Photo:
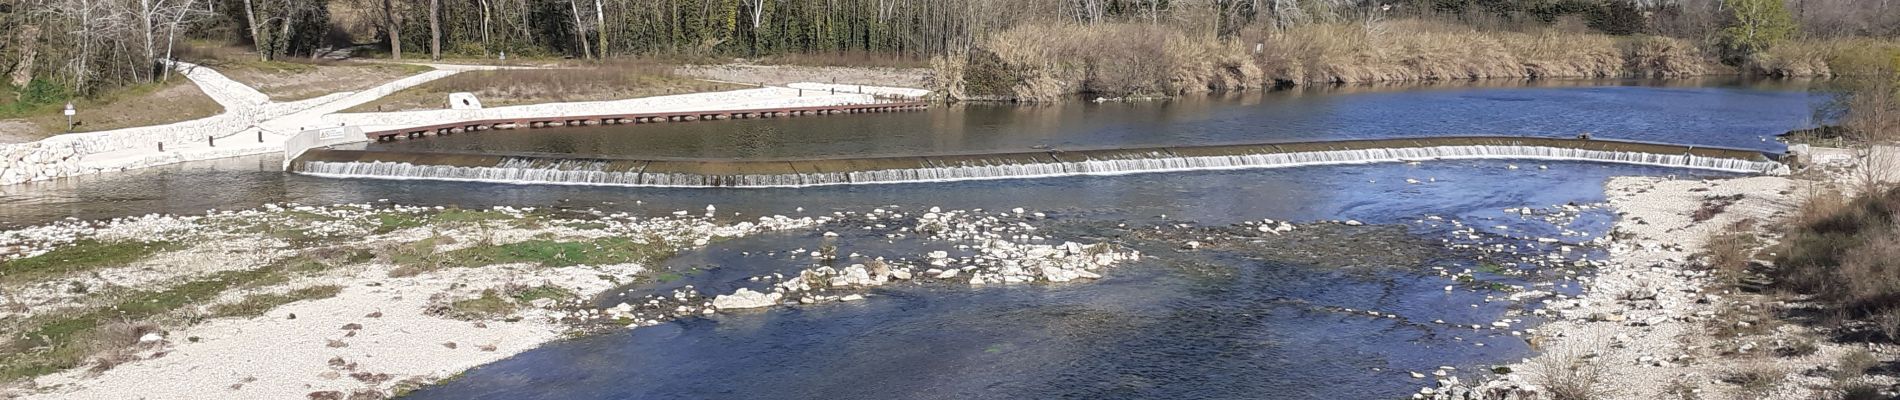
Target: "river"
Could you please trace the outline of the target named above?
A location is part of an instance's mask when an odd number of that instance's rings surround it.
[[[1456,365],[1461,376],[1524,357],[1532,350],[1510,331],[1455,328],[1526,315],[1526,304],[1488,300],[1508,293],[1481,286],[1444,290],[1450,282],[1433,268],[1477,268],[1469,254],[1431,250],[1366,267],[1340,268],[1247,251],[1179,251],[1175,242],[1130,234],[1150,225],[1216,227],[1265,218],[1296,221],[1351,220],[1396,229],[1362,243],[1368,249],[1435,248],[1456,229],[1426,218],[1467,221],[1487,235],[1524,242],[1568,229],[1587,233],[1574,243],[1605,233],[1613,212],[1586,207],[1577,220],[1560,226],[1503,210],[1600,203],[1603,181],[1617,175],[1722,176],[1711,172],[1577,162],[1456,161],[1036,179],[774,189],[640,188],[335,179],[284,174],[275,157],[251,157],[0,188],[0,213],[8,226],[153,213],[193,213],[287,202],[322,204],[386,201],[405,204],[595,208],[655,215],[716,205],[722,215],[794,215],[889,208],[1026,209],[1049,214],[1048,235],[1059,240],[1114,238],[1151,256],[1090,284],[964,288],[921,286],[878,290],[870,301],[718,315],[562,341],[469,372],[458,380],[410,394],[420,399],[821,398],[1400,398],[1430,384],[1408,374]],[[1799,84],[1617,80],[1288,91],[1135,103],[1070,103],[1042,106],[965,105],[922,112],[520,132],[480,132],[416,141],[360,145],[371,150],[534,153],[694,158],[754,158],[943,154],[1040,149],[1192,145],[1257,141],[1464,135],[1572,136],[1586,131],[1597,137],[1777,150],[1772,134],[1813,125],[1810,108],[1818,99]],[[762,254],[814,246],[822,239],[816,233],[743,238],[679,255],[662,268],[704,270],[682,281],[715,291],[747,286],[746,277],[803,266]],[[906,244],[872,230],[839,238],[841,249],[869,254],[906,252]],[[1562,292],[1576,287],[1559,274],[1497,275],[1489,280]],[[634,285],[618,292],[635,296],[670,288]],[[1378,310],[1394,317],[1355,315],[1341,309]]]

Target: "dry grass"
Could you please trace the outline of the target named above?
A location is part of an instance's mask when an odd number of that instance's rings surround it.
[[[354,112],[424,110],[446,108],[448,93],[471,92],[487,107],[567,102],[614,100],[676,94],[739,89],[744,86],[698,80],[675,76],[672,66],[637,62],[625,62],[557,69],[480,71],[466,72],[404,90],[370,103],[346,111]]]
[[[1853,66],[1877,64],[1888,60],[1877,60],[1880,56],[1900,53],[1900,42],[1869,38],[1838,38],[1818,40],[1794,41],[1771,47],[1748,62],[1746,67],[1751,74],[1775,77],[1824,77],[1858,73]]]
[[[1604,398],[1608,395],[1602,381],[1606,368],[1595,360],[1597,353],[1589,348],[1558,348],[1534,360],[1534,382],[1545,390],[1551,400],[1586,400]]]
[[[1258,59],[1271,78],[1286,83],[1345,83],[1471,79],[1646,76],[1669,77],[1703,75],[1711,69],[1707,58],[1686,41],[1659,37],[1619,37],[1550,28],[1532,32],[1480,31],[1466,26],[1415,20],[1402,20],[1369,24],[1323,24],[1299,27],[1272,34],[1260,34],[1254,41],[1266,44]]]
[[[900,54],[896,54],[860,51],[838,51],[836,52],[802,53],[789,53],[770,56],[758,60],[760,64],[825,67],[890,68],[900,69],[929,67],[929,60]]]
[[[210,117],[223,112],[222,106],[201,91],[197,86],[181,76],[175,76],[167,82],[143,84],[117,88],[90,98],[80,98],[72,101],[78,111],[74,132],[100,131],[172,123]],[[0,133],[0,137],[34,140],[66,132],[67,119],[62,113],[64,104],[50,104],[28,109],[20,109],[0,114],[0,129],[8,130]],[[2,84],[0,87],[0,102],[12,100],[14,94]]]
[[[1418,20],[1401,20],[1359,24],[1312,24],[1280,30],[1257,30],[1243,33],[1239,40],[1225,41],[1190,34],[1166,25],[1134,24],[1035,24],[1019,26],[994,35],[968,54],[932,62],[954,97],[969,99],[1049,100],[1076,93],[1107,96],[1140,95],[1174,95],[1188,92],[1250,88],[1264,85],[1459,80],[1494,78],[1680,77],[1702,75],[1718,69],[1697,47],[1683,40],[1650,36],[1620,37],[1555,28],[1527,32],[1481,31],[1467,26]]]
[[[282,58],[271,61],[262,61],[250,50],[237,47],[198,43],[179,49],[178,59],[211,67],[231,78],[254,88],[278,101],[292,101],[313,98],[339,92],[365,90],[385,83],[431,70],[429,67],[416,65],[357,62],[301,58]]]
[[[137,353],[140,346],[139,339],[149,333],[162,333],[161,329],[155,324],[143,322],[116,322],[101,326],[92,337],[88,346],[94,354],[92,358],[93,365],[92,370],[96,372],[107,370],[122,364],[139,359]]]
[[[1793,291],[1815,294],[1839,304],[1856,315],[1869,316],[1900,309],[1900,231],[1895,214],[1900,211],[1900,188],[1867,193],[1848,200],[1838,193],[1823,193],[1812,196],[1788,225],[1777,260],[1778,285]]]
[[[1755,362],[1738,368],[1721,378],[1726,382],[1739,386],[1740,398],[1761,398],[1782,384],[1787,379],[1787,371],[1781,367],[1770,362]]]
[[[1034,24],[1015,27],[990,37],[983,49],[956,59],[936,62],[942,82],[962,82],[949,90],[957,98],[1047,101],[1078,93],[1110,97],[1133,96],[1167,96],[1201,91],[1257,87],[1264,81],[1257,66],[1248,60],[1242,47],[1235,44],[1195,38],[1171,27],[1143,24]]]
[[[1753,233],[1754,220],[1741,220],[1722,230],[1712,232],[1705,245],[1705,264],[1728,284],[1732,286],[1738,284],[1745,276],[1759,242]]]

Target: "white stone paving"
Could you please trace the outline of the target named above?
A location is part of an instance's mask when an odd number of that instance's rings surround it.
[[[820,94],[780,87],[607,101],[531,105],[472,110],[436,110],[403,112],[338,114],[343,110],[373,101],[401,90],[465,71],[513,68],[497,66],[426,64],[436,69],[359,92],[342,92],[294,102],[272,102],[267,95],[203,66],[178,61],[185,76],[226,109],[217,116],[171,124],[54,136],[35,142],[0,145],[0,185],[6,185],[185,162],[283,151],[285,140],[302,130],[354,124],[370,131],[465,120],[610,114],[642,112],[702,111],[832,105],[876,102],[874,95],[850,93]],[[872,94],[914,93],[917,89],[879,88]]]

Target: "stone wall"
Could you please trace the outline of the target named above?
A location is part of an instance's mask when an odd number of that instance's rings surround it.
[[[201,119],[163,125],[60,135],[34,142],[0,145],[0,185],[6,185],[114,170],[149,166],[151,162],[171,162],[193,157],[186,154],[164,154],[158,151],[159,143],[181,151],[190,144],[203,143],[210,136],[225,137],[243,133],[248,127],[275,115],[264,105],[269,104],[268,96],[226,77],[212,69],[179,62],[180,70],[226,110],[221,114]],[[101,159],[101,163],[84,162],[90,158]],[[124,152],[123,161],[117,156]]]

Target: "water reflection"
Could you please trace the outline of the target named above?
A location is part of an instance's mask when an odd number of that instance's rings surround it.
[[[917,112],[546,130],[472,132],[449,137],[360,146],[405,151],[574,154],[650,158],[789,158],[889,156],[1024,151],[1041,148],[1095,148],[1458,135],[1571,137],[1587,131],[1597,137],[1773,150],[1781,146],[1766,138],[1788,130],[1812,126],[1811,102],[1819,101],[1798,82],[1587,80],[1581,81],[1485,82],[1393,87],[1341,87],[1201,96],[1154,102],[1071,102],[1047,105],[964,104]]]

